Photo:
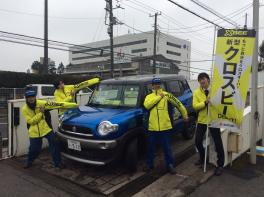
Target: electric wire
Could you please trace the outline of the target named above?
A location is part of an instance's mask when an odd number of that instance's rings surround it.
[[[44,45],[32,43],[25,42],[12,40],[8,39],[4,39],[0,38],[0,41],[8,42],[10,43],[21,44],[31,46],[39,47],[43,48],[44,46]],[[48,48],[56,50],[64,51],[68,52],[72,52],[71,50],[67,49],[60,48],[52,46],[49,46]],[[181,65],[179,63],[179,66],[183,67],[187,67],[187,68],[191,69],[206,70],[207,72],[207,69],[198,68],[189,66]],[[186,61],[180,63],[195,62],[202,62],[211,61],[209,60],[198,60],[194,61]],[[27,41],[29,40],[22,39],[20,40]],[[13,38],[9,37],[12,39],[16,39],[17,38]],[[115,58],[115,60],[118,60],[118,58]],[[95,55],[93,54],[88,54],[90,55]],[[87,53],[82,52],[85,54],[87,54]],[[173,60],[170,62],[174,62]],[[150,57],[149,59],[151,59]]]

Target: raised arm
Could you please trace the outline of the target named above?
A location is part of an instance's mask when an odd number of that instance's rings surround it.
[[[92,78],[94,79],[87,80],[75,85],[74,86],[74,90],[75,92],[80,90],[82,89],[98,83],[100,82],[100,79],[98,78]]]
[[[184,105],[174,96],[170,93],[169,93],[165,94],[165,95],[170,103],[176,107],[178,108],[184,119],[187,119],[188,117],[188,113]]]

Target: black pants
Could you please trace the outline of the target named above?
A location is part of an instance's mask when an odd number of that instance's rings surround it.
[[[218,159],[217,162],[217,163],[219,167],[223,167],[225,158],[224,152],[223,145],[219,128],[209,128],[211,134],[214,141]],[[205,153],[205,151],[203,145],[203,139],[206,132],[207,126],[206,124],[202,124],[198,123],[197,126],[195,140],[195,144],[199,152],[200,157],[200,161],[204,161]]]

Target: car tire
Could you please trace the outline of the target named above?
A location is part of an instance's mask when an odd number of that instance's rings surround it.
[[[196,125],[196,118],[194,116],[190,116],[189,119],[190,120],[186,123],[184,123],[182,134],[183,138],[187,140],[192,139],[195,133]]]
[[[128,171],[131,172],[131,173],[136,171],[137,169],[138,153],[138,140],[139,139],[135,138],[128,142],[128,143],[126,147],[126,149],[124,157],[125,161],[125,165]]]

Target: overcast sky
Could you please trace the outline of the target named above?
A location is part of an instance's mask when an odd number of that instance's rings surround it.
[[[191,60],[207,60],[212,58],[213,36],[214,26],[196,17],[176,6],[166,0],[118,0],[119,4],[126,9],[116,9],[113,14],[121,21],[137,30],[134,30],[124,25],[114,27],[114,36],[125,34],[129,32],[138,34],[138,30],[143,31],[149,31],[153,29],[153,24],[154,18],[149,16],[149,14],[154,14],[155,10],[159,10],[163,13],[158,18],[159,29],[163,32],[171,34],[177,37],[190,40],[192,45]],[[109,38],[104,24],[105,10],[105,0],[49,0],[49,39],[77,44],[87,43]],[[43,21],[44,9],[44,0],[0,0],[0,31],[3,31],[39,37],[43,37],[44,25]],[[34,60],[39,60],[39,57],[43,56],[43,48],[36,47],[4,42],[0,40],[0,70],[19,71],[26,72]],[[252,27],[252,6],[248,5],[254,0],[199,0],[223,15],[227,15],[234,21],[243,27],[245,20],[245,13],[248,13],[248,28]],[[221,20],[215,21],[217,17],[202,9],[189,0],[174,0],[177,2],[210,20],[224,27],[232,27],[231,25]],[[55,61],[57,66],[61,61],[66,66],[68,63],[68,52],[49,49],[49,57]],[[260,26],[259,41],[264,40],[264,5],[260,9]],[[193,62],[190,67],[210,69],[211,62]],[[10,39],[5,37],[0,33],[0,39]],[[261,4],[264,4],[264,0],[260,0]],[[192,71],[200,71],[193,68]],[[113,0],[115,6],[117,1]],[[233,14],[236,10],[241,10]]]

